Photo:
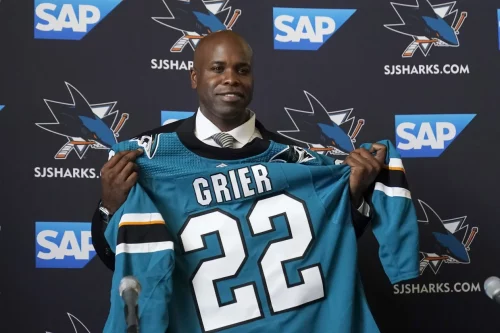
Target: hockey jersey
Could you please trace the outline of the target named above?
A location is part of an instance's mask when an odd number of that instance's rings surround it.
[[[337,332],[379,332],[367,303],[357,269],[357,242],[351,219],[349,188],[350,167],[331,158],[303,148],[268,142],[265,150],[251,156],[224,160],[201,156],[183,144],[176,133],[165,133],[121,142],[112,148],[110,155],[123,150],[144,149],[144,154],[136,160],[139,167],[139,181],[131,190],[126,201],[113,216],[105,233],[106,239],[117,256],[112,281],[110,310],[104,329],[105,333],[126,332],[124,304],[117,290],[123,276],[132,275],[138,279],[142,288],[138,302],[138,310],[140,330],[147,333],[250,332]],[[416,213],[406,181],[404,167],[398,154],[390,141],[379,141],[388,147],[386,165],[376,182],[371,200],[373,205],[372,230],[379,244],[379,258],[391,283],[418,277],[418,234]]]

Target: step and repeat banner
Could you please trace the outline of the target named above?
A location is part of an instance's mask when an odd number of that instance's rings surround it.
[[[199,107],[195,92],[190,88],[189,73],[197,43],[209,30],[230,29],[242,35],[254,49],[255,92],[251,108],[266,127],[303,145],[333,156],[356,149],[361,143],[389,139],[397,146],[405,165],[420,225],[420,277],[391,286],[378,259],[378,245],[369,228],[359,242],[360,269],[369,304],[382,332],[499,332],[494,320],[500,313],[500,306],[486,296],[483,283],[490,276],[500,275],[499,161],[500,85],[500,1],[397,0],[302,1],[210,0],[0,0],[0,132],[3,137],[0,195],[0,241],[2,262],[0,280],[1,332],[60,333],[101,332],[107,315],[112,274],[97,257],[92,244],[90,222],[100,197],[100,169],[107,160],[109,145],[172,121],[190,116]],[[315,122],[334,122],[343,130],[333,136],[310,127]],[[339,150],[331,142],[345,142]]]

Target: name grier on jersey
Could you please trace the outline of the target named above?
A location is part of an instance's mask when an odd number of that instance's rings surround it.
[[[271,191],[272,187],[271,181],[268,176],[268,169],[263,165],[254,165],[250,167],[244,167],[228,171],[227,174],[221,173],[214,174],[209,177],[198,177],[193,182],[193,186],[196,198],[198,203],[204,206],[209,205],[215,200],[217,204],[255,195]],[[239,187],[240,185],[243,193],[242,194]],[[250,177],[250,172],[254,177]]]

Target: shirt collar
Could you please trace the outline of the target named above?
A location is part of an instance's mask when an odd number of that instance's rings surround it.
[[[251,138],[255,131],[255,123],[256,119],[254,111],[247,109],[251,114],[250,118],[246,122],[239,126],[228,132],[227,133],[233,136],[235,140],[239,142],[244,145],[249,142]],[[201,140],[205,140],[210,138],[215,134],[222,131],[216,126],[207,118],[203,114],[199,109],[196,115],[195,133],[197,137]]]

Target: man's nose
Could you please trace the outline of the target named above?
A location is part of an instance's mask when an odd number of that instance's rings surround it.
[[[224,84],[229,85],[239,85],[240,83],[238,75],[235,71],[231,70],[227,70],[225,73]]]

